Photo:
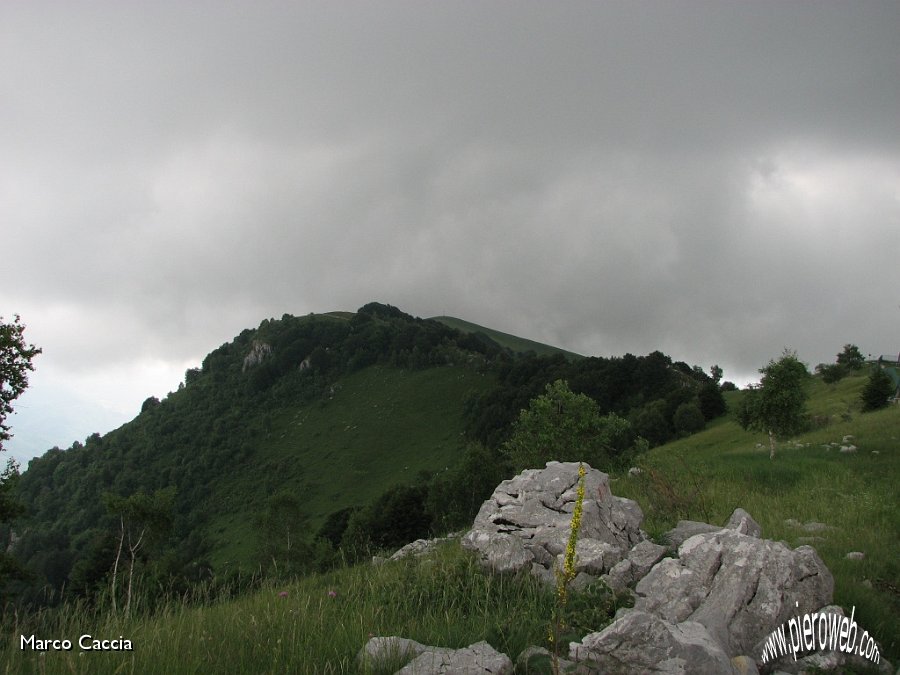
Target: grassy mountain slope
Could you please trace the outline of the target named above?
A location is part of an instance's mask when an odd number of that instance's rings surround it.
[[[231,474],[217,484],[210,498],[210,510],[216,514],[207,528],[215,546],[211,562],[218,568],[227,563],[251,561],[256,540],[253,530],[253,515],[263,508],[266,497],[278,490],[288,490],[303,496],[303,504],[310,528],[317,529],[328,514],[342,508],[367,504],[396,483],[415,483],[420,471],[440,471],[453,462],[464,444],[462,410],[465,397],[483,391],[493,379],[461,367],[448,366],[416,371],[373,365],[339,380],[334,386],[334,394],[314,403],[271,410],[270,428],[256,449],[253,471]]]
[[[584,358],[581,355],[556,347],[481,326],[477,324],[453,317],[445,316],[438,316],[431,318],[461,332],[475,334],[480,333],[485,335],[501,346],[509,349],[515,353],[522,353],[533,352],[538,355],[548,355],[563,354],[568,359]]]
[[[457,648],[484,639],[514,657],[527,645],[544,643],[551,618],[552,594],[541,593],[528,579],[484,576],[458,547],[450,545],[430,565],[412,561],[375,567],[365,564],[308,577],[214,606],[193,608],[177,603],[151,618],[95,619],[78,609],[53,617],[36,617],[7,634],[9,672],[36,673],[191,672],[212,669],[238,673],[285,672],[358,673],[354,656],[371,635],[401,635],[425,643]],[[830,527],[814,545],[835,577],[835,601],[854,611],[860,629],[873,633],[883,648],[882,656],[896,664],[900,654],[900,583],[898,571],[900,516],[896,486],[900,471],[900,407],[860,415],[858,397],[866,378],[856,376],[830,386],[814,380],[810,408],[814,415],[831,416],[829,425],[780,443],[776,459],[771,462],[763,435],[745,432],[725,417],[692,437],[657,447],[643,456],[641,477],[613,476],[612,493],[637,499],[644,510],[646,530],[657,536],[683,518],[723,522],[735,507],[744,507],[762,524],[763,535],[796,546],[808,535],[785,523],[787,519],[822,522]],[[45,655],[19,651],[19,635],[41,630],[43,635],[77,636],[87,627],[104,636],[123,635],[135,641],[135,653],[86,654],[52,652]],[[852,434],[859,451],[847,455],[822,447]],[[854,549],[867,553],[863,561],[846,560],[845,553]],[[741,393],[730,394],[732,407]]]
[[[779,441],[775,460],[768,460],[768,440],[764,435],[743,431],[734,421],[724,417],[699,434],[650,450],[639,463],[646,471],[637,479],[624,476],[613,485],[613,493],[638,500],[645,512],[645,530],[658,535],[675,525],[680,518],[724,524],[734,508],[743,507],[760,523],[765,538],[784,541],[793,547],[808,543],[814,546],[835,577],[835,601],[848,609],[856,607],[855,619],[881,642],[893,662],[900,656],[900,497],[896,486],[900,476],[900,407],[894,406],[875,412],[860,414],[860,394],[868,378],[858,375],[829,386],[816,377],[811,384],[810,413],[829,424],[796,437]],[[828,526],[824,531],[808,532],[788,520],[804,523],[817,522]],[[857,550],[866,554],[863,561],[848,560],[845,554]],[[841,453],[838,446],[852,444],[859,449],[854,453]],[[729,404],[733,409],[742,392],[729,394]]]

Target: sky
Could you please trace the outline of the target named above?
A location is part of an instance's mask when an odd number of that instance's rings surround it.
[[[148,396],[165,397],[207,353],[266,318],[357,308],[372,300],[391,304],[415,316],[450,315],[591,356],[643,355],[655,350],[706,369],[718,363],[729,380],[746,383],[788,347],[810,366],[831,361],[847,342],[875,356],[900,350],[900,2],[708,2],[383,1],[347,2],[60,2],[0,0],[0,316],[20,315],[29,341],[42,348],[28,390],[17,402],[8,454],[22,460],[133,419]]]

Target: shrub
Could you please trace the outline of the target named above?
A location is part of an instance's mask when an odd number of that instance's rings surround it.
[[[698,405],[693,402],[687,402],[680,405],[676,411],[673,420],[673,424],[677,433],[681,435],[689,435],[704,429],[706,422],[706,418]]]
[[[891,379],[881,368],[876,366],[873,370],[866,385],[863,390],[861,396],[864,412],[880,409],[888,405],[888,400],[893,396],[895,391]]]

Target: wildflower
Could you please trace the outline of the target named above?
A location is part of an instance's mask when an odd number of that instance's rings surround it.
[[[278,597],[284,598],[288,597],[288,593],[287,591],[283,591],[278,594],[280,596]]]
[[[328,592],[328,596],[332,598],[335,598],[337,595],[336,591],[332,590],[329,590]]]

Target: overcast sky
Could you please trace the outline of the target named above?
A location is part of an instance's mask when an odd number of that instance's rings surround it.
[[[789,346],[807,363],[831,362],[847,341],[874,355],[900,351],[900,2],[455,2],[0,2],[0,247],[3,263],[0,315],[21,314],[28,338],[44,350],[13,418],[13,454],[22,459],[131,420],[146,397],[175,390],[187,367],[262,318],[356,308],[375,299],[421,317],[448,314],[589,355],[645,354],[656,349],[703,368],[720,363],[727,379],[744,382]]]

